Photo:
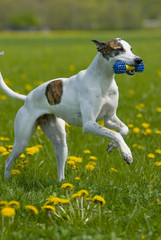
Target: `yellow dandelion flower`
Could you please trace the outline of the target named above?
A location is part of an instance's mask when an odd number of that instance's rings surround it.
[[[133,128],[135,126],[132,124],[128,124],[129,129],[130,128]]]
[[[156,111],[160,113],[161,111],[161,107],[156,107]]]
[[[81,190],[76,193],[79,195],[81,195],[79,196],[85,198],[89,196],[89,194],[87,190]]]
[[[131,146],[133,147],[137,147],[137,144],[136,143]]]
[[[148,129],[145,129],[145,132],[148,134],[152,133],[152,130],[150,128],[146,128]]]
[[[156,161],[154,164],[156,166],[161,166],[161,162]]]
[[[118,172],[118,170],[114,168],[110,168],[109,171],[109,172],[116,173]]]
[[[90,154],[91,152],[91,151],[87,149],[85,150],[84,151],[85,154]]]
[[[101,206],[104,206],[106,203],[106,201],[100,196],[97,195],[93,197],[93,202],[96,204],[101,204]]]
[[[25,167],[24,164],[20,163],[16,165],[16,168],[22,168],[23,169]]]
[[[69,71],[74,72],[76,68],[75,67],[72,63],[70,66],[69,64]]]
[[[13,169],[12,171],[11,169],[11,175],[18,175],[22,173],[18,170],[17,169]]]
[[[72,200],[78,198],[80,198],[80,194],[76,193],[74,193],[71,197]]]
[[[89,197],[85,199],[87,200],[86,201],[92,202],[93,200],[93,198]]]
[[[13,201],[15,200],[11,201],[8,203],[8,206],[13,208],[18,209],[20,208],[20,203],[17,201]]]
[[[143,116],[143,114],[139,113],[135,116],[138,118],[142,118]]]
[[[138,147],[138,149],[144,149],[144,146],[140,145],[136,147]]]
[[[133,130],[134,133],[139,133],[140,131],[141,130],[137,127],[134,127]]]
[[[74,189],[73,188],[73,184],[67,183],[65,183],[61,185],[61,189],[63,189],[67,191]]]
[[[161,135],[161,131],[159,130],[155,130],[155,134]]]
[[[20,157],[21,158],[25,158],[25,154],[21,154]]]
[[[76,162],[72,160],[68,160],[67,163],[67,164],[72,165],[76,164],[74,163]]]
[[[50,204],[58,205],[60,201],[60,198],[56,197],[51,195],[48,199],[48,200],[45,205],[52,205]]]
[[[68,204],[70,202],[69,199],[59,199],[59,203],[62,204]]]
[[[0,95],[0,100],[4,101],[7,100],[7,96],[5,95]]]
[[[2,209],[1,212],[2,216],[9,217],[13,217],[16,213],[14,208],[8,207],[6,207]]]
[[[10,154],[10,152],[9,151],[5,151],[1,153],[1,156],[6,156]]]
[[[43,148],[43,145],[39,144],[34,147],[40,148]]]
[[[132,95],[136,92],[132,89],[129,89],[128,92],[129,95]]]
[[[89,161],[88,164],[90,165],[94,165],[95,167],[96,163],[97,162],[92,161]]]
[[[80,180],[82,178],[78,177],[73,178],[76,180]]]
[[[0,137],[0,141],[9,141],[10,139],[11,138],[5,137]]]
[[[85,167],[86,170],[90,170],[93,171],[95,167],[93,165],[89,164],[88,163]]]
[[[0,201],[0,207],[7,207],[8,206],[8,202],[6,201]]]
[[[161,154],[161,149],[156,149],[155,152],[159,154]]]
[[[97,157],[95,156],[90,156],[89,158],[92,160],[97,160]]]
[[[49,212],[55,212],[56,210],[56,208],[50,205],[45,205],[40,208],[43,210]]]
[[[28,155],[32,155],[39,152],[39,148],[35,146],[31,147],[26,148],[26,151]]]
[[[6,145],[7,150],[8,149],[12,149],[13,147],[13,145]]]
[[[36,215],[38,214],[38,210],[35,206],[31,205],[26,205],[25,208],[26,210],[30,210],[32,212]]]
[[[149,128],[150,124],[148,123],[143,123],[140,125],[144,128]]]
[[[31,84],[25,84],[25,88],[27,91],[31,91],[33,88]]]
[[[5,147],[1,146],[0,147],[0,153],[6,152],[7,150]]]
[[[150,158],[154,159],[155,157],[156,156],[152,153],[147,154],[147,157]]]

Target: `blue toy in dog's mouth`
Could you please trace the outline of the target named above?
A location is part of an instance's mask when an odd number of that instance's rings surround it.
[[[137,72],[143,72],[144,70],[144,64],[142,61],[139,65],[135,66],[132,66],[128,65],[123,62],[115,62],[113,65],[113,69],[115,74],[121,74],[126,73],[130,75],[134,75],[136,71]]]

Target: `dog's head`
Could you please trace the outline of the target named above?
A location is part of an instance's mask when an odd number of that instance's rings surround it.
[[[114,62],[119,61],[125,62],[127,64],[131,66],[135,66],[140,64],[142,61],[142,59],[132,53],[132,49],[130,45],[125,41],[119,38],[115,38],[117,39],[109,40],[108,42],[104,42],[95,40],[91,40],[96,44],[97,48],[97,50],[102,53],[102,54],[105,59],[113,64]],[[135,71],[131,70],[126,71],[126,73],[130,75],[134,75],[135,73]]]

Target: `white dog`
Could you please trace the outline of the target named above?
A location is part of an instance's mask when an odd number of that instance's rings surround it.
[[[122,39],[117,38],[106,42],[101,42],[94,40],[93,41],[97,46],[98,53],[88,68],[69,78],[60,78],[48,81],[38,87],[29,93],[27,96],[16,93],[6,86],[0,73],[0,87],[7,95],[25,101],[24,105],[19,110],[16,116],[14,129],[15,133],[15,139],[12,151],[6,162],[5,169],[5,178],[9,178],[13,161],[23,153],[38,125],[39,125],[44,133],[51,141],[55,149],[58,168],[58,178],[60,182],[64,178],[64,169],[68,151],[66,142],[65,121],[72,125],[83,127],[83,132],[111,139],[112,140],[107,149],[110,153],[114,148],[119,147],[124,158],[127,163],[132,164],[133,160],[131,152],[124,140],[124,138],[128,133],[128,128],[124,123],[120,121],[116,114],[118,103],[119,94],[118,93],[118,88],[114,79],[113,64],[117,61],[122,61],[129,65],[135,66],[141,63],[142,59],[133,54],[130,45]],[[103,118],[105,126],[109,127],[118,131],[118,132],[113,131],[101,126],[96,122]],[[125,72],[130,75],[134,75],[134,71],[132,70]]]

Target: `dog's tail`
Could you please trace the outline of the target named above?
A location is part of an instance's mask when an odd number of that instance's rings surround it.
[[[15,92],[8,87],[5,83],[2,77],[1,72],[0,74],[0,87],[4,92],[5,93],[9,96],[13,98],[15,98],[20,100],[25,101],[26,97],[26,96]]]

